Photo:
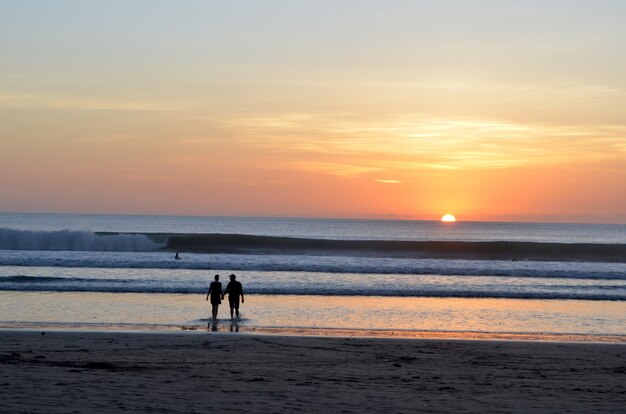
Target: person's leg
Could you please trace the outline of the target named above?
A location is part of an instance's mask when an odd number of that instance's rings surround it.
[[[218,309],[218,305],[216,304],[212,304],[212,315],[214,320],[217,319]]]
[[[239,317],[239,304],[237,301],[235,304],[235,312],[238,319]]]
[[[231,319],[233,319],[233,316],[234,306],[233,302],[230,302],[229,300],[230,310]]]

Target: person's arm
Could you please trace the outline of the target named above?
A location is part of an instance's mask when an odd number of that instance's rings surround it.
[[[230,287],[230,282],[229,282],[226,288],[222,294],[221,297],[223,300],[225,296],[229,291]]]
[[[243,286],[241,286],[241,302],[244,303],[244,295]]]
[[[207,302],[209,297],[209,296],[211,292],[211,286],[210,286],[207,293],[206,300]]]

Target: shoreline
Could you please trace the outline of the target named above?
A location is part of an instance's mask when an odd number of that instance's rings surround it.
[[[0,410],[6,412],[182,412],[400,412],[621,412],[626,404],[626,367],[624,363],[625,344],[569,343],[479,340],[386,338],[216,334],[196,335],[182,332],[156,333],[66,332],[6,331],[0,331]]]
[[[423,332],[428,335],[450,332],[457,336],[461,333],[529,335],[538,339],[543,335],[583,335],[582,340],[589,340],[583,336],[605,336],[615,340],[616,336],[626,336],[626,302],[595,302],[573,300],[553,301],[544,300],[458,299],[388,297],[379,297],[374,300],[366,297],[354,297],[290,296],[246,295],[246,302],[242,309],[242,320],[232,325],[227,309],[221,309],[217,329],[221,331],[239,328],[242,332],[248,330],[301,330],[310,335],[335,335],[343,329],[350,335],[391,336],[410,336]],[[202,330],[212,323],[209,306],[204,295],[83,293],[10,292],[0,294],[0,328],[31,328],[38,329],[127,331],[132,330],[153,330],[178,331],[185,327],[194,330]]]
[[[230,321],[219,321],[215,325],[209,322],[206,326],[202,325],[169,325],[111,324],[31,323],[27,322],[11,323],[0,323],[0,333],[5,332],[47,332],[76,333],[85,332],[89,333],[150,334],[222,334],[236,336],[264,336],[307,337],[392,339],[483,341],[512,341],[566,343],[626,344],[626,335],[614,334],[547,333],[519,332],[438,331],[429,331],[386,329],[354,329],[332,328],[290,327],[271,327],[239,325]]]

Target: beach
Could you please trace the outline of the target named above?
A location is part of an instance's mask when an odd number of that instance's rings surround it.
[[[0,332],[0,411],[8,412],[327,412],[622,412],[626,402],[626,346],[622,343],[598,343],[492,340],[293,336],[191,332],[169,333],[136,333],[5,330]]]
[[[610,250],[626,246],[626,226],[513,223],[457,223],[453,227],[436,222],[190,217],[109,216],[0,214],[0,291],[0,413],[149,412],[355,413],[462,412],[622,412],[626,404],[626,262],[611,259]],[[234,273],[246,291],[240,319],[231,322],[225,298],[215,323],[205,293],[217,273],[223,282]],[[464,257],[482,242],[501,249],[512,247],[511,255]],[[201,249],[207,235],[222,233],[227,243],[211,253]],[[443,240],[461,247],[454,257],[441,258],[438,249]],[[162,246],[178,239],[195,242],[171,251]],[[554,257],[527,255],[535,248],[551,250]],[[420,247],[419,257],[404,252],[405,247]]]

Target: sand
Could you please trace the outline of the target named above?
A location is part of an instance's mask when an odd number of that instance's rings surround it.
[[[314,412],[351,413],[374,412],[394,413],[411,412],[624,412],[626,405],[626,345],[620,344],[466,340],[446,339],[333,338],[193,332],[169,333],[120,333],[68,332],[0,331],[0,412],[235,412]]]

